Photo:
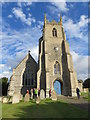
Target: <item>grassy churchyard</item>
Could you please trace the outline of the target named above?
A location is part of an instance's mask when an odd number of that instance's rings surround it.
[[[17,104],[10,104],[12,103],[6,104],[2,104],[2,117],[5,118],[87,118],[88,116],[88,112],[84,109],[82,109],[77,106],[75,106],[71,104],[67,103],[63,100],[51,101],[53,100],[47,99],[46,100],[42,100],[39,104],[36,104],[36,102],[32,100],[28,101],[30,102],[25,102],[23,101]]]

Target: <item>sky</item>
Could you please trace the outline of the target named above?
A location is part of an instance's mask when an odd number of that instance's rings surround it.
[[[74,66],[75,69],[77,73],[77,78],[80,79],[84,80],[89,77],[88,76],[88,21],[88,10],[88,2],[66,2],[66,0],[63,2],[54,2],[38,2],[36,1],[38,0],[33,0],[37,2],[7,2],[0,3],[0,7],[2,11],[0,13],[0,38],[2,39],[0,43],[0,57],[1,55],[0,59],[0,78],[2,77],[6,77],[10,78],[11,74],[12,76],[12,71],[23,58],[27,55],[29,49],[31,51],[31,55],[33,56],[36,61],[38,61],[38,45],[39,39],[42,35],[42,31],[44,20],[44,15],[46,12],[46,18],[50,21],[54,19],[54,20],[58,22],[60,18],[60,15],[62,15],[63,26],[66,34],[66,38],[69,44],[70,50],[70,52],[72,55]]]

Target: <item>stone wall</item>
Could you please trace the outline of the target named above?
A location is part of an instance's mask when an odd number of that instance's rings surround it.
[[[38,66],[37,64],[30,54],[28,52],[28,56],[27,54],[26,57],[18,64],[16,68],[13,69],[13,73],[11,77],[10,82],[8,89],[8,95],[12,96],[14,92],[15,93],[19,93],[24,95],[25,94],[27,89],[31,90],[29,89],[36,87],[37,87],[37,74]],[[33,74],[33,82],[31,85],[32,77],[32,72]]]
[[[45,17],[43,29],[43,35],[39,42],[39,69],[37,75],[37,79],[38,85],[37,83],[37,88],[41,88],[41,84],[46,91],[46,97],[49,97],[49,91],[51,87],[52,91],[54,89],[54,85],[52,84],[56,81],[54,80],[58,80],[62,83],[62,87],[63,91],[62,94],[72,96],[76,96],[76,87],[78,87],[76,72],[75,71],[73,65],[72,57],[70,53],[69,46],[68,42],[67,42],[64,30],[62,24],[62,22],[61,17],[59,22],[55,22],[53,19],[50,23],[47,19],[46,21],[46,17]],[[56,62],[58,62],[60,66],[60,72],[59,74],[55,74],[54,71],[54,66]],[[52,33],[53,30],[57,30],[54,32],[57,32],[55,37]]]

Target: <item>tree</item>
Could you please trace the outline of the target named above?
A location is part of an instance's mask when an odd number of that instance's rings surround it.
[[[90,88],[90,78],[88,78],[84,81],[83,86],[83,88]]]
[[[8,83],[8,78],[4,77],[0,79],[0,86],[2,86],[2,94],[3,96],[7,95]],[[0,95],[1,95],[1,94],[0,93]]]

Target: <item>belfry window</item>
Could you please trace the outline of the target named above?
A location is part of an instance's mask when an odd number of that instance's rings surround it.
[[[53,28],[52,33],[53,37],[57,37],[57,32],[56,28]]]
[[[60,74],[60,65],[56,60],[56,63],[54,65],[54,74]]]
[[[56,63],[54,66],[54,74],[56,74]]]

